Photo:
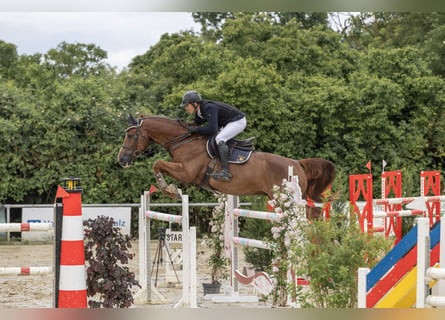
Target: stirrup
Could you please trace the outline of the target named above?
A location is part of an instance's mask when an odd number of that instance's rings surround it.
[[[224,170],[224,169],[222,170],[212,175],[212,176],[215,180],[230,181],[232,177],[232,176],[228,170]]]

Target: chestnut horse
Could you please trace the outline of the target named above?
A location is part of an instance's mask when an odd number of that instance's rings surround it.
[[[119,163],[123,168],[131,165],[136,157],[147,149],[152,143],[159,144],[169,152],[173,161],[158,160],[154,163],[153,168],[157,184],[162,193],[166,194],[173,198],[178,197],[178,191],[174,185],[167,185],[163,175],[165,174],[186,185],[195,185],[210,190],[233,195],[266,195],[271,199],[273,195],[272,189],[274,185],[282,186],[283,179],[288,178],[288,167],[293,166],[293,174],[298,176],[303,198],[309,197],[316,202],[322,202],[322,194],[331,184],[335,177],[335,165],[330,161],[318,158],[311,158],[300,160],[296,160],[265,152],[253,152],[249,160],[243,164],[230,164],[229,168],[233,178],[229,181],[221,181],[213,179],[207,171],[212,160],[206,152],[206,145],[207,137],[197,134],[190,134],[187,130],[187,125],[184,121],[160,116],[151,116],[141,117],[137,122],[130,114],[129,119],[129,126],[126,130],[126,135],[118,156]],[[219,162],[213,170],[217,169],[221,166]]]

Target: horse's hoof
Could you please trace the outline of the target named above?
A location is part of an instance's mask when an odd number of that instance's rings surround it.
[[[165,189],[165,193],[174,200],[180,200],[181,198],[181,197],[178,190],[176,186],[172,184],[169,184]]]

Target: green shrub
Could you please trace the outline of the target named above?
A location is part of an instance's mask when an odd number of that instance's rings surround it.
[[[299,256],[301,260],[298,264],[297,275],[307,276],[310,281],[309,290],[300,290],[296,300],[303,307],[330,308],[355,308],[357,301],[357,270],[361,267],[367,267],[371,268],[387,253],[392,243],[380,235],[373,236],[361,231],[355,215],[342,211],[333,210],[329,221],[314,221],[308,225],[306,230],[303,230],[303,235],[306,239],[304,246],[293,248],[295,256]]]

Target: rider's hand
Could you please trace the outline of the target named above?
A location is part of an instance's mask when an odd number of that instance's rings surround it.
[[[188,126],[188,127],[187,129],[190,134],[196,133],[198,131],[198,127],[196,126]]]

